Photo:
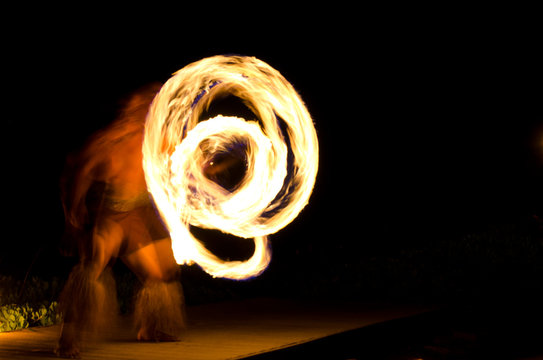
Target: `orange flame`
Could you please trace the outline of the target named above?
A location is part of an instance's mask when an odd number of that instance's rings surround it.
[[[294,219],[307,203],[312,192],[318,167],[318,141],[311,117],[298,94],[279,72],[257,58],[234,56],[214,56],[193,63],[178,71],[164,85],[153,101],[146,122],[143,146],[143,164],[148,188],[170,232],[175,259],[180,264],[195,262],[214,277],[244,279],[258,275],[266,269],[271,257],[267,236],[280,230]],[[190,232],[189,225],[218,230],[244,238],[254,237],[255,252],[247,261],[224,262],[208,251]],[[243,149],[243,158],[246,169],[243,178],[233,189],[227,189],[214,180],[209,172],[222,171],[220,166],[213,170],[214,160],[240,144]],[[220,115],[206,120],[198,119],[212,100],[229,94],[239,97],[256,115],[257,119],[245,119]]]

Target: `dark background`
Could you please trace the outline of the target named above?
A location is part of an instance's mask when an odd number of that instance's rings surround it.
[[[324,17],[309,25],[299,23],[299,18],[280,18],[271,23],[247,20],[248,31],[229,21],[221,30],[217,21],[202,22],[197,28],[181,23],[178,28],[133,24],[104,29],[104,24],[96,19],[85,24],[43,21],[15,29],[5,46],[3,75],[5,95],[2,148],[4,203],[0,271],[18,276],[66,276],[74,260],[58,256],[57,246],[63,232],[63,217],[59,197],[58,180],[67,154],[81,145],[88,136],[114,119],[119,102],[134,90],[150,82],[167,80],[171,73],[196,60],[218,54],[254,55],[280,71],[298,90],[313,117],[319,138],[321,159],[317,183],[309,205],[293,223],[272,237],[274,255],[269,269],[259,278],[245,282],[213,280],[193,266],[184,268],[187,297],[213,299],[265,293],[280,296],[326,297],[359,300],[438,302],[506,294],[523,297],[541,296],[543,242],[540,219],[543,215],[543,125],[540,107],[540,74],[534,23],[518,14],[496,15],[488,11],[438,12],[432,16],[402,13],[401,9],[346,18]]]

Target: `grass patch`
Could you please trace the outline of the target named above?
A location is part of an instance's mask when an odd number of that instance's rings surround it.
[[[47,326],[56,324],[61,321],[61,316],[58,310],[58,305],[57,301],[62,285],[57,278],[48,281],[35,277],[28,279],[21,280],[8,276],[0,275],[0,332],[18,330],[34,326]]]

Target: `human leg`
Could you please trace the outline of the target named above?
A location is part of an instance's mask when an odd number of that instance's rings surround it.
[[[107,268],[108,263],[117,255],[119,246],[122,239],[122,229],[112,221],[106,220],[94,231],[92,242],[82,254],[80,261],[72,270],[60,297],[60,309],[63,315],[63,323],[56,353],[60,356],[67,357],[78,357],[82,342],[85,334],[94,334],[105,325],[112,320],[117,308],[115,285],[111,270]]]
[[[123,261],[137,274],[143,285],[136,296],[135,307],[135,322],[138,333],[137,340],[170,341],[179,340],[181,334],[185,328],[184,299],[181,285],[178,278],[179,268],[175,262],[171,248],[171,241],[168,237],[151,243],[123,257]]]

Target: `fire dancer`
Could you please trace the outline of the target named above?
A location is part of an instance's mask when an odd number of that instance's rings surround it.
[[[177,341],[184,327],[183,294],[178,278],[179,268],[174,259],[169,236],[157,213],[147,189],[142,164],[142,143],[147,109],[161,86],[152,84],[129,98],[117,119],[104,129],[92,136],[83,150],[68,160],[66,172],[62,179],[62,199],[65,213],[68,244],[72,253],[78,252],[80,261],[71,272],[61,296],[60,303],[64,319],[57,350],[58,356],[73,357],[79,355],[83,334],[97,332],[106,321],[111,322],[111,314],[116,312],[116,292],[110,266],[118,257],[136,274],[143,284],[135,299],[135,321],[138,340]]]

